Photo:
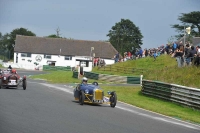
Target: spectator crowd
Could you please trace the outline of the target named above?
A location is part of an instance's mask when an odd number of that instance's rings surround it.
[[[129,60],[137,59],[147,57],[149,56],[154,58],[154,62],[156,59],[156,58],[162,54],[167,54],[172,56],[170,57],[176,58],[176,59],[178,66],[178,67],[189,66],[193,65],[198,66],[200,65],[200,46],[198,46],[194,47],[190,42],[186,42],[185,45],[184,45],[182,41],[178,42],[174,42],[171,44],[169,44],[163,45],[157,48],[143,49],[142,48],[133,50],[128,52],[125,52],[122,58],[121,59],[119,53],[118,53],[114,56],[115,62],[115,63],[119,62],[123,62]]]

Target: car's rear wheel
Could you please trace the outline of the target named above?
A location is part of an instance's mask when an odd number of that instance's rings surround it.
[[[26,90],[27,85],[27,81],[25,80],[24,79],[22,85],[24,90]]]
[[[79,104],[82,105],[84,104],[85,96],[84,92],[81,91],[79,97]]]
[[[116,106],[117,100],[117,96],[115,92],[112,92],[110,99],[110,106],[114,108]]]

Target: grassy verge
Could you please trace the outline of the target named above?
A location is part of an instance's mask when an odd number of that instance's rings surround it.
[[[51,83],[80,83],[81,81],[81,79],[77,79],[72,77],[73,73],[72,71],[52,71],[47,74],[35,75],[34,75],[29,78],[36,79],[44,79]],[[91,83],[95,81],[97,80],[91,80],[93,79],[89,80],[90,84]],[[108,83],[110,82],[103,81],[99,81],[102,83]]]

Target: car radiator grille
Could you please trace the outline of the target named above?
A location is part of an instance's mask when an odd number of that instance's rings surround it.
[[[98,89],[96,90],[95,91],[95,100],[102,100],[103,98],[103,91]]]

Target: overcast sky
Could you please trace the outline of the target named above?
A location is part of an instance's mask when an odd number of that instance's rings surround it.
[[[172,29],[170,25],[180,23],[177,19],[181,13],[188,13],[192,11],[200,11],[200,0],[0,0],[0,32],[4,34],[9,33],[14,29],[22,27],[27,29],[35,33],[36,35],[41,37],[50,35],[51,34],[56,34],[56,30],[59,26],[60,32],[62,37],[71,38],[81,40],[108,40],[108,37],[106,36],[111,28],[113,26],[122,19],[130,19],[135,25],[139,27],[143,36],[144,36],[142,48],[151,48],[159,46],[167,43],[168,38],[171,36],[176,35],[175,29]]]

